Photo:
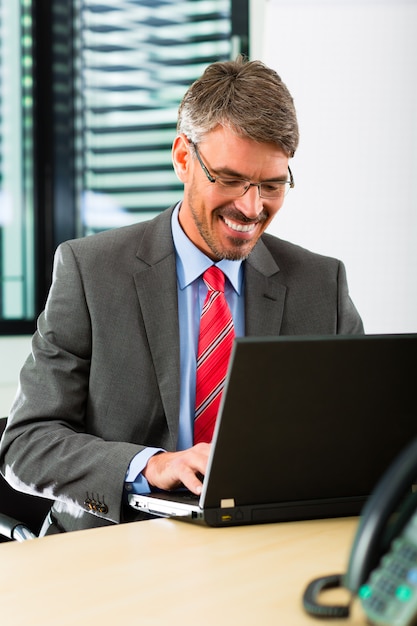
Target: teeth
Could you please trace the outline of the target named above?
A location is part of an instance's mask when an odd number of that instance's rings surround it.
[[[240,224],[231,221],[226,218],[224,218],[226,225],[236,231],[241,232],[249,232],[255,229],[256,224],[254,223],[249,224],[245,225]]]

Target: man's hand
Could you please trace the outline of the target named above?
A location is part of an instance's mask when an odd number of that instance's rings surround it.
[[[202,488],[202,483],[199,477],[205,475],[211,444],[205,443],[200,443],[186,450],[177,452],[164,452],[157,454],[150,458],[142,473],[151,486],[166,490],[177,488],[183,485],[198,496],[201,492]]]

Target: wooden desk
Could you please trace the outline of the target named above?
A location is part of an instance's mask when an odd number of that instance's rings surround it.
[[[52,536],[23,543],[0,544],[0,617],[2,626],[76,626],[80,625],[169,624],[174,625],[194,622],[199,625],[262,626],[295,626],[325,624],[365,625],[365,619],[356,602],[352,616],[348,621],[332,620],[321,622],[304,614],[301,600],[306,584],[314,577],[345,571],[350,547],[357,525],[356,519],[324,520],[217,529],[193,526],[187,523],[162,519]],[[337,600],[346,600],[347,595],[339,589]]]

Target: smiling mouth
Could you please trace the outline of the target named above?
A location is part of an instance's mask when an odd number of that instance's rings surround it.
[[[253,222],[249,224],[241,224],[234,221],[232,221],[225,217],[223,217],[223,219],[226,225],[233,230],[237,232],[245,233],[249,233],[254,231],[257,225],[257,222]]]

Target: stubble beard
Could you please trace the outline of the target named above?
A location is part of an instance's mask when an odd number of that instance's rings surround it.
[[[217,240],[210,229],[206,221],[202,221],[190,197],[190,204],[191,212],[199,233],[217,261],[224,260],[238,261],[242,260],[246,260],[252,251],[258,240],[250,242],[238,237],[235,238],[231,236],[227,239],[230,243],[230,247],[220,246]],[[236,210],[228,209],[224,207],[215,208],[214,214],[221,214],[225,213],[229,217],[237,221],[243,219],[240,215],[237,219]],[[266,214],[261,214],[260,219],[262,222],[266,220]]]

